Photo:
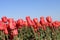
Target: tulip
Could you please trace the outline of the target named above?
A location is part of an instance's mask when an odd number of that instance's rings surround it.
[[[43,16],[41,17],[40,18],[40,23],[41,25],[43,30],[46,30],[46,23]]]
[[[43,16],[41,18],[40,16],[40,21],[41,25],[46,25],[46,23]]]
[[[16,22],[11,18],[9,19],[8,20],[8,28],[11,29],[15,29],[16,27]]]
[[[7,24],[4,23],[3,26],[3,30],[5,34],[8,34]]]
[[[47,16],[46,18],[47,22],[52,23],[52,19],[51,16]]]
[[[9,29],[15,29],[16,27],[12,24],[14,23],[9,23],[8,26]]]
[[[35,24],[33,20],[32,20],[31,20],[33,27]]]
[[[12,29],[11,35],[16,36],[18,35],[18,31],[19,30],[15,29],[13,31]]]
[[[34,18],[33,21],[37,24],[38,23],[38,19],[36,18]]]
[[[26,18],[26,19],[28,23],[29,26],[32,26],[32,22],[30,21],[32,21],[28,15]]]
[[[8,22],[7,21],[7,18],[8,17],[4,16],[1,18],[4,23]]]
[[[4,30],[5,35],[6,34],[8,34],[8,31],[6,27]]]
[[[0,30],[3,30],[5,28],[3,26],[4,24],[1,20],[0,23]]]
[[[30,16],[26,16],[26,20],[30,19]]]
[[[18,19],[16,25],[17,23],[17,28],[22,28],[24,24],[24,23],[23,19]]]
[[[9,23],[14,21],[14,19],[12,18],[8,18],[7,20]]]
[[[24,21],[24,26],[28,26],[28,25],[27,21]]]
[[[34,27],[36,27],[36,29],[37,29],[41,28],[41,24],[39,23],[37,18],[34,18],[33,20],[35,24]]]
[[[23,19],[18,19],[17,21],[17,25],[22,26],[23,26]]]
[[[58,28],[60,24],[59,25],[59,21],[55,21],[52,23],[55,28]]]

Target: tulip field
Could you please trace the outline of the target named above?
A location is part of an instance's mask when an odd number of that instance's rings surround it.
[[[21,18],[17,20],[13,19],[14,18],[9,18],[5,16],[3,16],[2,18],[1,16],[0,23],[0,40],[60,40],[60,21],[56,20],[57,21],[53,21],[51,16],[44,17],[42,16],[38,19],[39,18],[35,18],[31,19],[30,16],[26,16],[24,21],[22,18]]]

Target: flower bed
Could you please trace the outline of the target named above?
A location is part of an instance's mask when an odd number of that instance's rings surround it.
[[[60,40],[60,21],[53,21],[51,17],[52,16],[47,16],[44,20],[44,17],[42,15],[40,18],[40,20],[39,20],[36,18],[31,19],[30,16],[26,16],[26,20],[21,19],[21,18],[17,20],[15,20],[12,18],[8,18],[5,16],[3,16],[0,21],[0,40]]]

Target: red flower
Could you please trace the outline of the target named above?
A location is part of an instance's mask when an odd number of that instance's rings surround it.
[[[29,26],[32,26],[32,22],[30,21],[32,21],[28,15],[26,18],[26,19],[28,23]]]
[[[24,26],[28,26],[28,25],[27,21],[24,21]]]
[[[8,28],[11,29],[15,29],[16,27],[16,23],[11,17],[8,21]]]
[[[3,30],[5,28],[3,26],[4,24],[1,20],[0,23],[0,30]]]
[[[58,28],[60,24],[59,25],[59,21],[55,21],[52,23],[55,28]]]
[[[47,23],[46,21],[46,27],[50,26],[49,25],[48,21]]]
[[[32,20],[31,20],[33,27],[35,24],[33,20]]]
[[[54,28],[53,27],[52,23],[48,23],[48,25],[50,28]]]
[[[42,26],[42,29],[45,30],[46,30],[46,26]]]
[[[11,35],[16,36],[18,35],[18,31],[19,30],[16,29],[12,30],[12,31]]]
[[[33,20],[36,26],[39,27],[42,25],[39,23],[37,18],[34,18]]]
[[[23,26],[23,19],[18,19],[17,21],[17,25],[22,26]]]
[[[7,18],[8,17],[4,16],[0,19],[2,19],[2,21],[6,23],[7,22]]]
[[[4,31],[7,27],[8,29],[8,25],[4,23],[3,25],[3,29]]]
[[[33,28],[38,30],[40,27],[41,29],[41,24],[39,23],[37,18],[35,18],[33,19],[34,25],[33,27],[35,27]]]
[[[41,18],[40,16],[40,21],[41,25],[46,25],[46,23],[43,16]]]
[[[8,28],[13,29],[17,28],[16,27],[16,25],[15,27],[13,23],[9,23],[8,26]]]
[[[18,19],[16,24],[17,24],[18,29],[19,28],[22,28],[24,24],[24,23],[23,19]]]
[[[46,18],[47,22],[52,23],[52,19],[51,16],[47,16]]]
[[[34,18],[33,21],[37,24],[38,23],[38,19],[36,18]]]
[[[8,21],[9,23],[14,21],[14,19],[13,18],[9,18]]]
[[[6,27],[4,30],[5,35],[6,34],[8,34],[8,31]]]
[[[26,16],[26,20],[30,19],[30,16]]]

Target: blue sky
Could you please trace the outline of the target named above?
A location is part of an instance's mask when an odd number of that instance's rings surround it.
[[[0,18],[3,16],[11,17],[15,19],[21,18],[25,19],[26,16],[31,16],[31,18],[37,17],[38,19],[40,16],[44,16],[44,17],[48,16],[52,16],[53,20],[60,20],[60,0],[0,0]]]

